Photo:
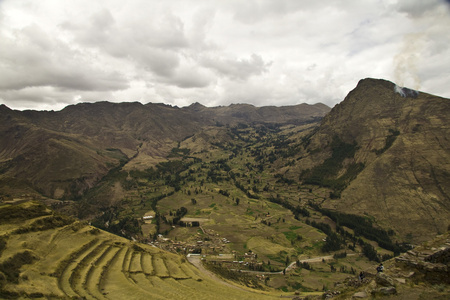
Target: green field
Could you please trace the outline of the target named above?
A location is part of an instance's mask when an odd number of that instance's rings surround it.
[[[24,223],[22,218],[15,218],[15,228],[9,225],[0,225],[1,238],[5,241],[0,258],[1,295],[12,297],[33,298],[71,298],[84,297],[88,299],[238,299],[271,299],[270,294],[230,287],[219,282],[212,280],[200,272],[183,257],[143,244],[138,244],[73,220],[68,224],[47,229],[21,233],[14,232],[41,217],[35,217]],[[18,254],[29,252],[31,259],[19,261]],[[26,203],[18,206],[34,207],[38,204]],[[0,211],[6,207],[0,207]]]

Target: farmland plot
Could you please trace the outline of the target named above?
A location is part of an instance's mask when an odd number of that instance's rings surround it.
[[[53,228],[35,228],[24,230],[24,226],[37,223],[32,218],[24,222],[17,222],[19,230],[15,230],[8,224],[0,224],[0,232],[4,245],[0,255],[0,264],[16,259],[19,252],[29,258],[20,262],[16,270],[11,270],[6,280],[0,282],[0,295],[10,295],[16,298],[28,298],[32,297],[66,299],[74,298],[97,299],[244,299],[262,299],[271,297],[264,294],[228,286],[220,281],[211,280],[182,257],[147,245],[134,243],[125,239],[105,232],[81,222],[64,223]],[[44,218],[51,219],[51,215]],[[17,276],[15,280],[12,276]]]

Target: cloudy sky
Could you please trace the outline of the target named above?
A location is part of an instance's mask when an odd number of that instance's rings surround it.
[[[14,109],[58,110],[72,103],[101,101],[122,102],[126,101],[161,102],[182,107],[197,102],[210,106],[227,105],[231,103],[247,103],[259,106],[270,105],[290,105],[321,102],[331,106],[341,101],[360,79],[370,77],[387,79],[401,85],[450,98],[450,3],[443,0],[335,0],[320,1],[298,0],[118,0],[99,1],[85,0],[0,0],[0,102]]]

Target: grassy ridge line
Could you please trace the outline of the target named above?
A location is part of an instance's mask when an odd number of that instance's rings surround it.
[[[127,247],[121,247],[119,250],[111,260],[107,266],[103,269],[102,276],[99,285],[100,290],[105,290],[109,278],[113,275],[113,266],[120,264],[121,264],[121,267],[119,273],[123,274],[122,266],[123,262],[123,260],[128,249]]]
[[[100,299],[104,298],[100,292],[98,288],[98,283],[100,280],[101,272],[103,267],[107,262],[110,258],[108,257],[115,253],[111,250],[114,248],[111,244],[108,247],[104,249],[103,253],[92,263],[86,275],[85,280],[83,283],[83,287],[92,295],[96,298]]]
[[[104,277],[101,288],[103,292],[107,294],[107,298],[114,299],[158,299],[158,298],[146,291],[140,289],[139,285],[136,285],[134,281],[129,278],[127,271],[124,271],[124,266],[129,264],[125,264],[127,254],[129,253],[130,249],[127,245],[121,249],[111,262],[109,265]]]
[[[35,202],[27,202],[16,205],[5,205],[0,208],[0,224],[4,224],[13,222],[26,220],[33,219],[43,216],[47,216],[53,213],[42,204]]]
[[[78,263],[69,279],[72,288],[76,293],[82,297],[90,297],[91,295],[84,288],[83,284],[85,280],[91,262],[103,253],[104,250],[107,246],[106,241],[102,241],[101,243],[94,248]]]
[[[110,267],[112,263],[117,260],[117,258],[120,254],[121,250],[122,252],[124,248],[122,247],[116,247],[115,246],[116,250],[110,259],[102,266],[100,276],[99,275],[98,287],[99,291],[103,293],[105,285],[105,281],[108,273],[110,271]]]
[[[128,274],[129,270],[130,263],[131,261],[132,249],[129,247],[125,248],[127,249],[124,257],[122,263],[122,272],[124,272],[124,274]]]
[[[170,274],[163,259],[161,257],[153,255],[152,257],[153,265],[155,271],[155,275],[158,277],[165,278],[170,277]]]
[[[165,263],[171,278],[178,279],[185,279],[189,278],[189,276],[183,272],[183,271],[180,266],[181,264],[181,262],[178,257],[175,261],[171,259],[165,259],[164,261]]]
[[[151,254],[144,252],[141,256],[141,264],[143,272],[146,275],[155,275],[155,273],[152,262],[152,255],[149,255]]]
[[[78,295],[72,288],[70,281],[72,276],[72,271],[78,264],[89,252],[88,250],[92,249],[95,245],[99,243],[99,239],[93,239],[88,243],[82,246],[82,247],[70,254],[68,258],[61,262],[57,270],[53,275],[58,278],[58,287],[69,297],[77,297]]]
[[[130,260],[129,273],[134,273],[143,272],[141,264],[141,252],[133,251],[132,255]]]
[[[156,299],[187,299],[183,294],[178,291],[172,286],[167,286],[163,281],[156,284],[154,282],[155,278],[159,279],[159,277],[153,276],[147,276],[142,273],[136,273],[131,275],[136,282],[136,284],[143,290],[154,295],[156,295]],[[190,299],[196,299],[196,297]]]
[[[185,274],[190,278],[194,280],[200,280],[200,276],[195,272],[191,269],[194,267],[187,263],[182,263],[181,266],[182,269]],[[197,270],[196,268],[195,270]]]
[[[30,232],[34,232],[43,231],[56,228],[65,226],[73,223],[74,219],[70,217],[59,215],[52,214],[52,215],[45,216],[39,217],[33,220],[28,226],[24,226],[17,229],[12,233],[17,234],[21,234]]]

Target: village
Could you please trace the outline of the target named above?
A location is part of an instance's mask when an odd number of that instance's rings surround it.
[[[198,218],[191,218],[185,217],[180,220],[181,227],[190,227],[199,228],[196,236],[187,241],[179,241],[166,237],[162,234],[158,234],[157,239],[153,241],[148,242],[148,244],[170,252],[186,255],[188,257],[199,257],[203,260],[207,260],[208,262],[225,264],[229,268],[241,269],[255,268],[255,266],[261,266],[263,262],[257,262],[257,254],[250,250],[242,254],[238,253],[227,246],[230,242],[227,238],[221,237],[218,233],[211,229],[206,229],[201,225],[208,219]],[[149,223],[153,219],[153,215],[145,215],[143,218],[144,222]]]

